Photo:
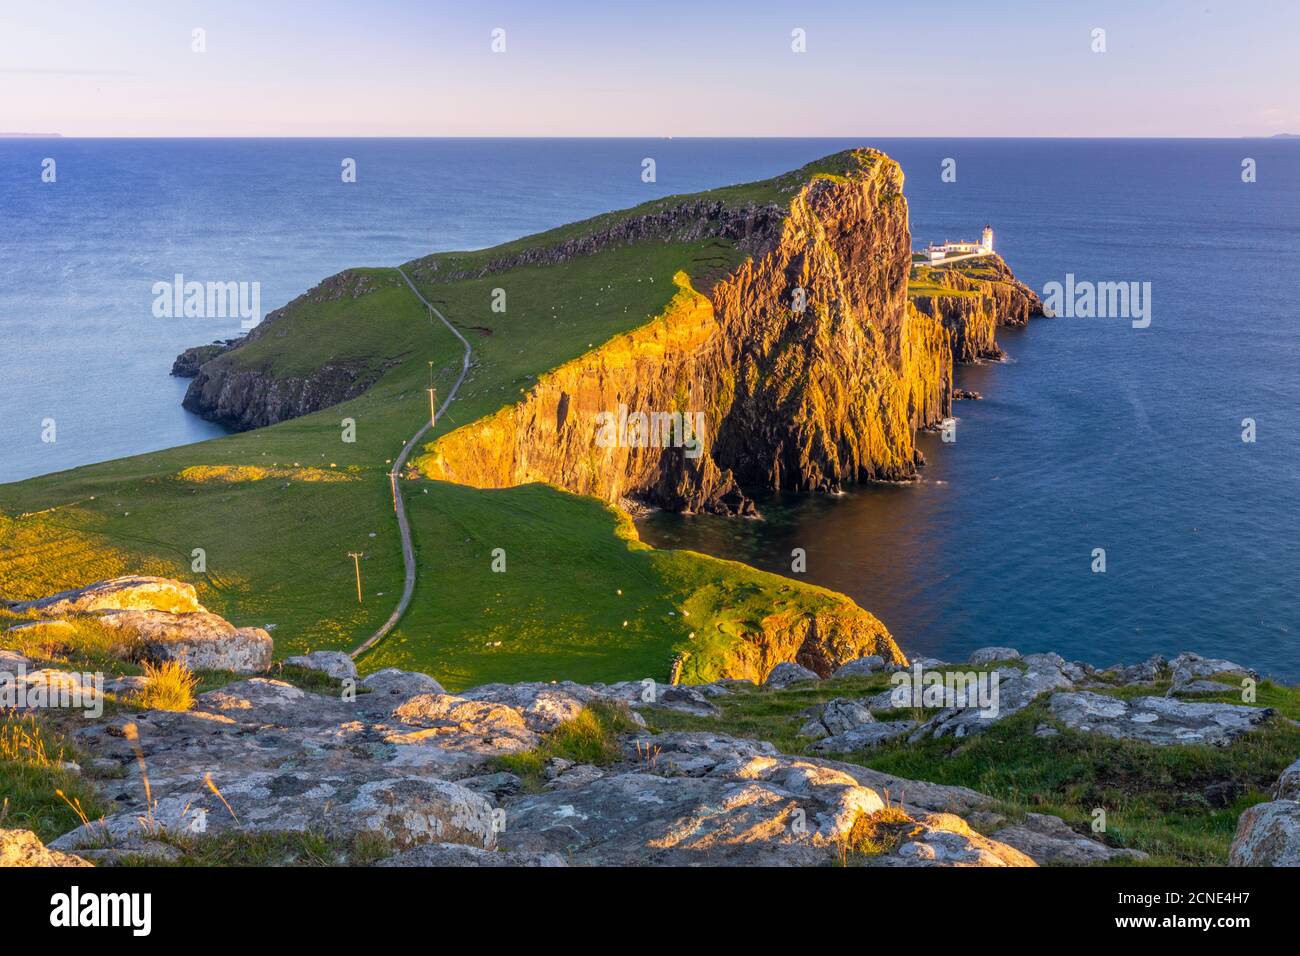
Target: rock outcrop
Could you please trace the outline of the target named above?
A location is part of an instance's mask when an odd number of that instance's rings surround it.
[[[862,865],[883,867],[1089,865],[1144,858],[1138,851],[1110,846],[1052,816],[1034,813],[1009,822],[998,800],[968,788],[913,780],[824,756],[868,750],[888,738],[905,748],[918,722],[877,719],[870,712],[877,699],[833,698],[799,714],[811,754],[785,754],[769,743],[713,731],[651,732],[637,710],[667,708],[712,720],[739,687],[733,680],[686,688],[659,687],[650,682],[491,684],[450,695],[430,676],[387,668],[356,686],[345,681],[337,696],[259,677],[201,694],[190,712],[133,711],[127,698],[117,710],[92,719],[72,736],[111,812],[42,846],[32,835],[0,830],[0,859],[35,865],[80,865],[79,856],[109,865],[134,857],[176,862],[186,841],[235,832],[257,835],[311,831],[344,841],[380,836],[394,852],[384,866]],[[1270,709],[1152,697],[1129,700],[1090,691],[1055,692],[1050,718],[1076,730],[1161,743],[1223,746],[1273,717]],[[1281,773],[1273,799],[1243,813],[1231,858],[1237,865],[1296,865],[1300,845],[1299,762]],[[552,755],[526,771],[548,734],[596,703],[626,707],[627,731],[608,743],[598,765]],[[1032,679],[1034,698],[1065,674],[1084,671],[1053,654],[1029,654],[1005,668]],[[795,673],[809,684],[746,689],[756,700],[808,693],[813,677]],[[924,732],[936,732],[962,714],[954,710]],[[508,770],[497,759],[528,753],[527,759]],[[1071,721],[1080,699],[1087,703],[1087,722]],[[1006,648],[974,656],[1007,660]],[[322,654],[312,661],[326,667],[339,663]]]
[[[80,857],[47,848],[35,834],[28,830],[0,828],[0,868],[17,867],[87,867],[93,865]]]
[[[1300,759],[1283,771],[1275,788],[1274,800],[1249,807],[1240,817],[1229,855],[1230,866],[1300,867]]]
[[[153,610],[174,613],[185,613],[203,610],[192,585],[166,578],[131,575],[106,580],[55,594],[38,600],[10,604],[9,609],[17,615],[51,618],[108,611],[135,610]]]
[[[9,632],[30,632],[37,628],[66,643],[75,643],[78,621],[88,621],[122,636],[116,653],[128,659],[156,662],[180,661],[193,670],[226,670],[244,673],[264,672],[272,663],[273,641],[263,628],[237,627],[200,605],[193,585],[163,577],[124,576],[95,583],[41,599],[9,605],[10,611],[19,616],[37,619],[10,627]]]
[[[917,269],[927,290],[911,295],[911,302],[919,313],[939,320],[950,333],[954,360],[961,363],[1003,359],[1004,354],[996,341],[996,330],[1003,326],[1022,327],[1033,317],[1043,315],[1043,307],[1038,295],[1017,279],[1001,257],[991,255],[968,261],[961,266],[939,267],[922,266]]]
[[[1139,697],[1129,700],[1085,691],[1054,694],[1049,702],[1052,715],[1069,728],[1117,738],[1139,740],[1158,745],[1191,744],[1226,745],[1261,724],[1275,713],[1271,708],[1218,703],[1189,702],[1167,697]]]

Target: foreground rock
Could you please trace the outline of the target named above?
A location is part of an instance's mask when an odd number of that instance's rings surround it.
[[[58,617],[114,610],[155,610],[184,613],[204,610],[192,585],[165,578],[132,575],[105,580],[79,588],[61,592],[38,600],[13,604],[9,608],[19,614],[45,617]]]
[[[165,578],[126,576],[103,581],[34,601],[11,605],[16,614],[39,618],[35,622],[18,625],[10,630],[40,629],[64,633],[69,640],[75,639],[76,627],[69,618],[88,619],[121,635],[121,645],[116,653],[127,659],[158,662],[181,661],[194,670],[226,670],[241,673],[264,672],[271,664],[274,646],[270,635],[262,628],[237,627],[200,605],[193,585]]]
[[[1141,697],[1130,700],[1088,692],[1053,694],[1049,705],[1053,716],[1071,729],[1122,739],[1138,740],[1158,745],[1193,744],[1225,746],[1270,718],[1275,713],[1272,709],[1229,704],[1192,702],[1165,697]]]
[[[106,612],[99,617],[103,626],[122,631],[138,641],[140,658],[156,662],[180,661],[192,670],[226,670],[241,673],[258,673],[268,669],[272,663],[273,643],[269,634],[261,628],[237,628],[219,616],[206,611],[175,613],[153,610],[124,610]]]
[[[0,868],[11,867],[87,867],[93,865],[80,857],[47,848],[34,833],[28,830],[0,828]]]
[[[69,850],[151,838],[163,833],[197,836],[237,830],[244,832],[303,832],[314,829],[332,837],[349,838],[364,834],[380,834],[398,848],[428,842],[463,842],[490,848],[495,840],[490,805],[483,797],[453,783],[421,777],[388,777],[374,773],[311,773],[304,771],[268,771],[246,772],[220,769],[208,775],[216,791],[197,781],[187,789],[176,789],[157,799],[152,807],[116,813],[67,833],[51,843],[52,848]]]
[[[1250,806],[1241,816],[1229,856],[1230,866],[1300,867],[1300,803],[1292,800],[1279,800]]]
[[[306,655],[289,657],[283,663],[321,672],[336,679],[356,679],[358,675],[356,666],[349,654],[343,652],[315,651]]]
[[[821,679],[817,673],[796,663],[786,662],[775,666],[768,675],[763,686],[769,689],[779,690],[802,681],[815,681]]]
[[[632,738],[625,746],[626,762],[583,787],[521,798],[507,808],[507,825],[499,840],[504,848],[535,853],[556,852],[581,865],[827,865],[839,859],[855,822],[885,808],[879,783],[893,782],[915,820],[914,832],[898,848],[869,862],[875,865],[1033,865],[1022,853],[972,832],[961,819],[939,808],[980,804],[987,800],[968,790],[919,784],[907,802],[908,783],[847,764],[781,755],[769,744],[704,733],[672,733]]]
[[[912,733],[913,740],[925,737],[963,737],[983,732],[996,723],[1022,710],[1039,697],[1052,691],[1071,688],[1075,685],[1067,671],[1072,668],[1058,654],[1029,654],[1018,661],[1021,666],[1006,666],[993,669],[986,674],[969,673],[965,690],[953,683],[952,706],[946,706]],[[871,698],[870,708],[880,710],[925,706],[933,707],[929,694],[938,689],[916,681],[916,667],[923,675],[941,662],[934,662],[929,666],[915,664],[911,682]],[[972,655],[1004,660],[1001,655],[1017,653],[1012,648],[990,648]],[[946,692],[939,700],[948,701]]]
[[[374,866],[383,867],[531,867],[551,868],[566,867],[567,863],[562,857],[554,853],[496,852],[460,844],[441,843],[421,846],[377,862]]]
[[[1283,771],[1275,789],[1275,800],[1250,807],[1240,817],[1236,833],[1230,849],[1230,866],[1300,867],[1300,759]]]
[[[993,834],[994,839],[1020,850],[1040,865],[1060,865],[1083,866],[1107,863],[1117,859],[1144,860],[1149,856],[1141,851],[1123,848],[1113,848],[1078,833],[1058,817],[1034,813],[1029,813],[1023,822],[1003,828]]]
[[[1206,679],[1221,675],[1226,675],[1239,680],[1248,678],[1258,681],[1259,673],[1228,660],[1206,658],[1190,652],[1183,652],[1169,662],[1172,681],[1171,693],[1203,691],[1222,691],[1223,685]]]

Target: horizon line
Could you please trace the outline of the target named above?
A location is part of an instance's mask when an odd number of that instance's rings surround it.
[[[640,135],[569,135],[447,134],[425,135],[326,134],[170,135],[96,134],[78,135],[55,133],[0,132],[0,140],[88,140],[93,139],[116,140],[283,140],[287,139],[462,140],[742,140],[799,141],[826,139],[994,140],[1141,140],[1154,141],[1177,140],[1212,140],[1235,141],[1239,140],[1300,139],[1300,133],[1266,133],[1232,136],[1194,135],[1164,136],[1123,135],[1106,136],[1076,135],[1035,136],[1029,135],[968,136],[873,134],[867,136],[848,134],[822,134],[802,136],[734,135],[717,136],[644,134]]]

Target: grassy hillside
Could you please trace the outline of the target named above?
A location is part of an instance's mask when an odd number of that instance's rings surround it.
[[[387,473],[391,461],[428,413],[428,380],[445,393],[459,370],[462,346],[440,323],[433,321],[393,270],[355,270],[368,279],[364,294],[327,301],[299,300],[271,333],[220,359],[285,375],[300,374],[334,357],[382,371],[376,385],[355,400],[272,427],[0,486],[0,598],[24,600],[131,570],[194,581],[205,604],[237,624],[269,627],[280,657],[313,649],[350,649],[388,616],[401,590],[402,568]],[[540,486],[491,493],[427,482],[403,481],[421,570],[413,606],[397,630],[362,663],[363,671],[394,664],[429,670],[455,688],[489,679],[667,677],[674,646],[696,631],[704,645],[750,634],[763,609],[823,609],[845,601],[838,595],[695,554],[652,551],[630,539],[627,523],[598,504]],[[457,399],[430,438],[512,403],[537,375],[655,317],[672,297],[674,272],[714,276],[743,258],[728,242],[713,239],[691,242],[646,241],[555,265],[521,267],[479,279],[421,283],[422,291],[458,324],[474,348],[473,365]],[[441,255],[449,271],[529,243],[547,245],[609,216],[482,252]],[[791,177],[717,192],[724,201],[748,202],[789,192]],[[357,606],[349,551],[361,551],[365,603]],[[488,571],[493,547],[508,548],[506,574]],[[508,289],[506,312],[490,310],[495,287]],[[342,441],[342,419],[356,419],[356,443]],[[206,551],[206,571],[191,570],[195,548]]]

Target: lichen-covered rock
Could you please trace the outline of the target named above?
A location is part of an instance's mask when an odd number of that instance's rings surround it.
[[[183,613],[174,613],[157,610],[117,610],[105,612],[98,618],[104,626],[120,631],[137,641],[141,658],[155,662],[180,661],[192,670],[226,670],[241,673],[258,673],[269,669],[273,654],[273,640],[264,629],[252,627],[237,628],[218,615],[203,610]]]
[[[0,868],[13,867],[89,867],[91,863],[77,856],[47,848],[35,834],[29,830],[0,828]]]
[[[1173,685],[1171,692],[1203,690],[1222,690],[1222,686],[1216,686],[1211,683],[1205,687],[1203,679],[1222,674],[1239,678],[1259,679],[1259,673],[1228,660],[1206,658],[1191,652],[1183,652],[1169,662]]]
[[[150,610],[186,613],[204,610],[192,585],[165,578],[134,575],[128,575],[102,581],[35,600],[11,605],[11,609],[20,614],[48,617],[62,617],[106,611],[133,610]]]
[[[885,867],[1029,867],[1036,865],[1032,858],[1013,847],[978,833],[961,817],[950,813],[930,813],[918,817],[913,828],[899,846],[880,856],[867,859],[867,865]]]
[[[968,660],[973,665],[982,665],[1000,661],[1008,661],[1020,659],[1022,655],[1015,648],[1000,646],[992,646],[978,649],[971,654]]]
[[[835,698],[814,708],[809,720],[801,727],[800,734],[815,740],[845,733],[866,724],[874,723],[875,719],[868,708],[862,703],[844,698]]]
[[[1040,865],[1061,865],[1084,866],[1106,863],[1116,859],[1142,860],[1149,856],[1144,852],[1125,848],[1113,848],[1078,833],[1058,817],[1030,812],[1022,822],[1001,829],[993,834],[994,839],[1022,851]]]
[[[422,694],[442,694],[446,692],[437,680],[426,674],[405,671],[395,668],[386,668],[367,676],[360,683],[370,691],[370,695],[376,699],[380,697],[405,699]]]
[[[1140,697],[1127,700],[1086,691],[1054,694],[1049,703],[1054,717],[1072,729],[1118,738],[1139,740],[1158,745],[1197,744],[1224,746],[1268,720],[1274,713],[1273,709],[1231,704],[1192,702],[1166,697]]]
[[[1280,799],[1287,799],[1300,801],[1300,760],[1299,758],[1282,772],[1275,788],[1275,798]]]
[[[446,867],[535,867],[554,868],[567,866],[564,858],[554,853],[541,853],[494,851],[486,850],[462,844],[442,843],[422,845],[374,863],[378,867],[419,867],[423,868]]]
[[[793,662],[783,662],[775,666],[768,674],[762,686],[772,690],[779,690],[801,681],[815,681],[820,679],[816,672]]]
[[[832,677],[837,679],[842,678],[860,676],[865,676],[890,669],[892,665],[888,664],[881,655],[867,655],[842,665],[833,672]]]
[[[873,749],[887,742],[912,734],[919,725],[917,721],[909,720],[892,720],[865,724],[819,739],[809,747],[810,752],[827,753],[849,753]]]
[[[210,776],[217,793],[196,780],[191,788],[173,791],[158,798],[151,807],[115,813],[57,838],[50,846],[69,850],[115,842],[147,839],[160,833],[200,835],[237,830],[243,832],[298,832],[317,830],[334,837],[346,838],[369,833],[380,834],[396,846],[406,847],[429,842],[460,842],[487,848],[495,843],[491,807],[482,796],[451,782],[411,776],[389,777],[381,773],[314,774],[303,771],[255,771],[243,773],[218,768]]]
[[[284,663],[322,672],[335,679],[355,679],[358,673],[355,663],[347,653],[331,651],[313,651],[306,655],[288,657]]]
[[[1276,800],[1251,806],[1241,815],[1233,842],[1230,849],[1229,862],[1231,866],[1300,867],[1300,803],[1293,800]]]

